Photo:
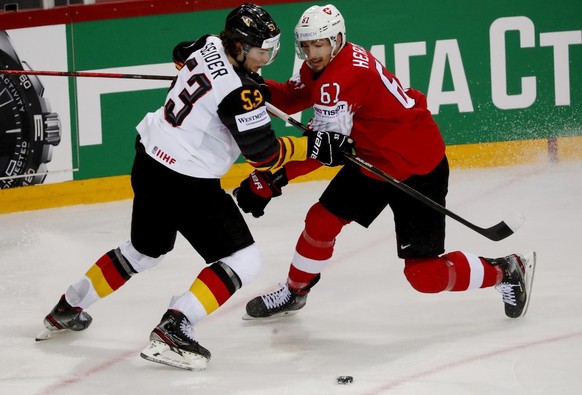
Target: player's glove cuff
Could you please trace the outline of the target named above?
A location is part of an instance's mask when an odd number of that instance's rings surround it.
[[[240,186],[233,191],[235,197],[238,205],[245,213],[250,213],[257,218],[264,214],[264,210],[270,201],[272,197],[276,197],[282,194],[281,190],[288,182],[285,170],[286,169],[282,168],[273,174],[269,172],[263,172],[256,170],[251,173],[246,179],[241,182]]]
[[[346,161],[344,153],[353,151],[354,147],[354,143],[353,139],[340,133],[323,131],[307,132],[308,140],[308,152],[307,157],[315,159],[328,166],[336,166],[345,164]]]

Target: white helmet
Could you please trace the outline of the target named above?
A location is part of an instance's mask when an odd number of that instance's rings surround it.
[[[301,41],[309,41],[323,39],[329,39],[332,49],[332,60],[335,55],[337,44],[337,37],[338,33],[342,33],[342,41],[337,53],[346,44],[346,31],[344,19],[340,12],[335,6],[329,4],[324,6],[312,6],[305,11],[300,18],[298,23],[295,28],[295,41],[296,53],[300,59],[305,59],[306,55],[301,46]]]

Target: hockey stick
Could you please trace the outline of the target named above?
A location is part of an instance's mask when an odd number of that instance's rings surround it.
[[[351,153],[345,153],[346,158],[350,161],[374,174],[400,190],[433,209],[452,218],[471,229],[489,239],[495,241],[503,240],[518,230],[524,220],[524,216],[520,213],[512,213],[509,217],[493,226],[488,228],[482,228],[470,222],[439,204],[407,185],[397,180],[380,169],[365,161],[356,155]],[[279,118],[304,131],[308,131],[308,128],[271,104],[266,102],[267,110]]]
[[[175,77],[173,76],[153,75],[133,74],[111,73],[83,72],[74,72],[52,71],[21,70],[4,70],[0,69],[0,74],[23,75],[37,75],[52,76],[75,77],[111,78],[153,80],[167,80],[172,81]]]

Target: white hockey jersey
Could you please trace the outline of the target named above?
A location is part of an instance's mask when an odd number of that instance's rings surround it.
[[[194,50],[173,82],[167,95],[165,105],[155,112],[149,114],[136,126],[147,154],[162,164],[181,174],[199,178],[219,178],[225,174],[242,152],[247,160],[260,164],[268,162],[279,154],[279,143],[271,127],[270,118],[263,103],[271,98],[265,83],[258,74],[250,73],[241,68],[233,67],[226,55],[220,39],[214,36],[204,36],[193,45]]]

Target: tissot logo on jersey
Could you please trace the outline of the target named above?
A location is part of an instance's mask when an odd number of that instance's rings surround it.
[[[156,146],[152,149],[152,153],[163,161],[169,164],[174,164],[177,160],[171,156],[167,154]]]
[[[315,118],[319,120],[329,120],[337,118],[342,115],[348,113],[348,104],[344,101],[339,101],[336,105],[332,106],[325,106],[320,104],[316,104],[313,106],[314,114]]]
[[[235,117],[237,128],[239,132],[243,132],[252,129],[268,124],[271,121],[267,113],[265,105],[255,110],[239,115]]]
[[[333,130],[344,134],[349,135],[353,125],[353,115],[351,112],[351,106],[345,101],[339,101],[335,105],[329,106],[318,104],[313,105],[314,115],[310,123],[310,127],[314,130]]]

